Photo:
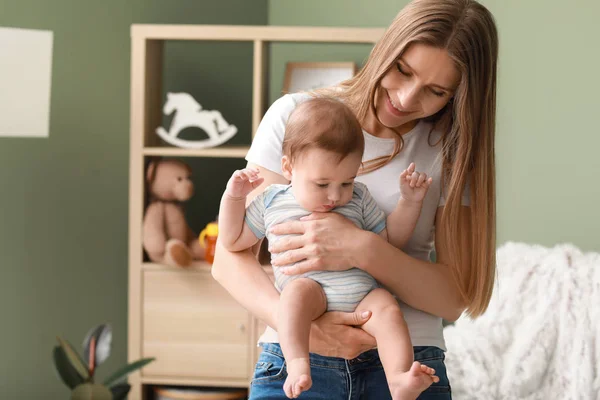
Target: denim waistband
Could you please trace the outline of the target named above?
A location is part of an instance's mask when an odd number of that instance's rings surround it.
[[[314,353],[310,353],[310,361],[311,365],[316,365],[324,367],[346,369],[346,365],[351,366],[367,366],[380,363],[379,356],[377,349],[372,349],[360,354],[358,357],[347,360],[342,358],[322,356]],[[424,361],[438,358],[445,359],[443,350],[434,346],[419,346],[413,348],[415,355],[415,361]],[[284,357],[279,343],[259,343],[264,352],[265,351],[283,358]]]
[[[378,352],[375,348],[359,355],[358,357],[347,360],[342,358],[322,356],[314,353],[310,353],[310,361],[312,365],[319,365],[325,367],[346,369],[346,361],[351,365],[354,365],[373,362],[373,361],[378,362],[379,358]],[[276,343],[262,343],[260,344],[264,351],[283,357],[283,354],[280,345]]]

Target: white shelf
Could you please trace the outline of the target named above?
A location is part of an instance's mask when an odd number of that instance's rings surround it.
[[[244,158],[249,150],[249,146],[220,146],[215,148],[193,149],[170,147],[145,147],[143,150],[143,155],[148,156],[184,157],[201,157],[224,158]]]

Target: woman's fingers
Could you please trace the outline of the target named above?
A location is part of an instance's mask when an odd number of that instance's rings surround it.
[[[306,229],[306,225],[301,221],[289,221],[274,226],[271,228],[271,232],[276,235],[299,234],[303,234]]]
[[[282,255],[275,258],[272,263],[273,266],[279,268],[280,272],[286,275],[297,275],[312,271],[319,270],[318,265],[315,259],[307,260],[303,250],[299,249],[300,250],[292,250]]]
[[[332,312],[328,313],[332,323],[341,325],[360,326],[367,322],[371,315],[371,311],[365,310],[358,310],[352,313],[342,312]]]
[[[376,347],[376,339],[362,329],[354,327],[364,324],[370,317],[371,313],[364,310],[351,313],[341,312],[328,312],[324,314],[314,322],[311,331],[311,351],[327,356],[340,357],[347,359],[351,359],[356,357],[366,351]]]
[[[331,213],[324,213],[318,212],[314,212],[309,215],[301,218],[299,219],[302,221],[307,221],[323,219],[331,216]]]
[[[287,266],[280,267],[282,272],[286,275],[300,275],[308,272],[315,271],[323,270],[323,268],[319,268],[315,260],[305,260],[303,261],[297,262],[292,266],[287,267]]]
[[[269,243],[269,252],[274,253],[282,253],[287,251],[301,248],[305,244],[303,236],[288,236],[283,238],[282,238],[273,243]]]
[[[306,250],[303,248],[298,248],[289,250],[284,253],[277,254],[277,252],[273,252],[276,256],[272,261],[272,265],[275,266],[281,267],[285,266],[286,267],[292,264],[297,263],[306,259]]]

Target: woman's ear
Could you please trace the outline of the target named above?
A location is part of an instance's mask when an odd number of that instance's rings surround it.
[[[289,181],[291,181],[292,175],[292,166],[291,161],[287,156],[283,156],[282,159],[282,163],[281,167],[282,171],[282,175]]]

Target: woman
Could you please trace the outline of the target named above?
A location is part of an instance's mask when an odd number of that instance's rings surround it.
[[[494,138],[496,97],[497,33],[493,18],[488,10],[473,0],[414,0],[401,11],[373,49],[365,65],[359,73],[336,89],[325,90],[347,103],[362,124],[365,137],[364,167],[357,180],[366,184],[380,207],[389,214],[399,195],[399,175],[412,161],[433,179],[413,236],[401,251],[375,235],[358,229],[335,213],[313,214],[308,220],[289,222],[278,226],[276,234],[296,234],[271,245],[271,253],[287,252],[276,260],[279,266],[295,264],[284,269],[285,273],[297,274],[312,270],[343,270],[355,266],[368,272],[399,298],[415,349],[415,359],[435,369],[441,380],[422,393],[419,399],[451,399],[450,388],[443,360],[445,351],[441,320],[455,321],[464,311],[475,318],[486,310],[492,291],[495,268],[495,181]],[[368,310],[358,310],[354,313],[327,313],[312,324],[310,341],[313,388],[302,396],[307,399],[391,398],[372,338],[359,328],[369,317]],[[270,326],[261,338],[263,349],[252,384],[250,399],[285,398],[281,387],[286,373],[276,334],[278,293],[251,253],[228,253],[218,247],[212,275],[247,309]],[[284,124],[294,107],[309,95],[295,94],[282,97],[273,104],[264,117],[247,157],[250,166],[258,168],[265,181],[250,197],[272,183],[287,183],[281,174],[280,163]],[[428,261],[435,249],[436,263]]]

